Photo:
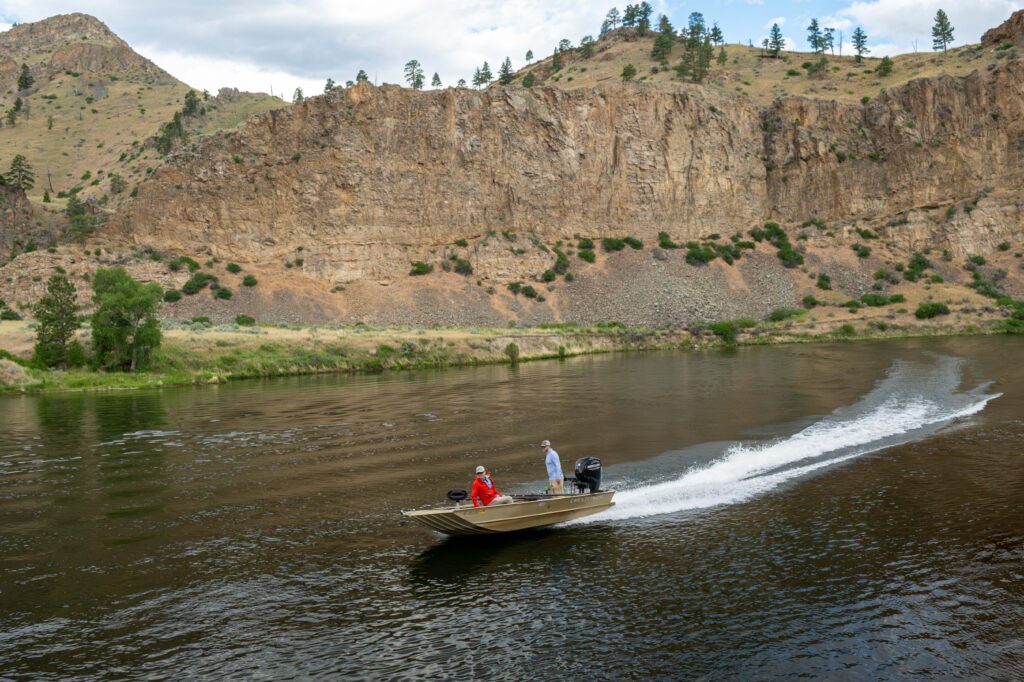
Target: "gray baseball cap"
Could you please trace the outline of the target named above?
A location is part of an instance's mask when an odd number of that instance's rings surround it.
[[[481,465],[476,467],[475,472],[476,474],[485,473],[486,471],[485,467]]]

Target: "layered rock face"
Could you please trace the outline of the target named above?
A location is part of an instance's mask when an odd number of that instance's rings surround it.
[[[684,89],[669,93],[626,84],[592,92],[512,88],[423,92],[364,84],[253,120],[235,132],[204,141],[194,152],[180,154],[141,189],[137,200],[116,224],[139,242],[161,247],[186,240],[209,246],[215,254],[253,260],[284,258],[300,246],[316,245],[311,264],[333,279],[389,278],[408,270],[408,262],[456,240],[505,230],[551,242],[579,235],[632,235],[650,239],[663,229],[682,239],[707,231],[755,225],[764,212],[766,189],[758,112],[726,97]]]

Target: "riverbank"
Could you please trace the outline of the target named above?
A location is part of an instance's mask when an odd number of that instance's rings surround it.
[[[849,341],[914,337],[992,334],[1008,332],[1006,320],[996,311],[979,315],[972,310],[970,314],[956,312],[939,320],[917,320],[913,315],[871,314],[833,318],[792,311],[796,317],[771,323],[739,320],[686,329],[631,328],[615,322],[586,327],[569,324],[553,324],[524,328],[440,328],[344,326],[340,325],[270,327],[168,323],[162,343],[146,371],[133,373],[102,372],[84,368],[65,371],[41,370],[28,366],[35,335],[29,322],[0,322],[0,383],[0,392],[34,392],[129,389],[219,383],[240,379],[328,373],[367,373],[519,362],[613,352],[678,349],[696,350],[755,345]],[[88,330],[79,330],[79,339],[88,342]]]

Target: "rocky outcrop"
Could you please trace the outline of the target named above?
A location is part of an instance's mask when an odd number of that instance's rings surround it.
[[[1024,46],[1024,10],[1018,10],[1012,14],[1010,18],[999,26],[989,30],[984,33],[981,40],[982,45],[986,47],[1000,46],[1008,44],[1013,44],[1019,46]]]

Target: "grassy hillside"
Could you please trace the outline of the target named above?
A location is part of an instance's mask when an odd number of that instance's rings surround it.
[[[29,194],[33,201],[40,204],[44,190],[49,189],[57,209],[61,204],[56,195],[78,189],[80,197],[100,199],[107,197],[105,204],[110,209],[127,199],[133,187],[161,162],[160,153],[145,142],[180,110],[189,87],[130,50],[112,33],[101,31],[78,37],[67,34],[67,30],[50,30],[48,40],[39,40],[39,35],[47,35],[48,20],[44,20],[28,41],[9,36],[0,47],[0,60],[8,66],[6,73],[27,63],[36,79],[33,89],[19,93],[12,79],[6,81],[0,99],[0,106],[7,112],[20,96],[23,106],[13,125],[5,119],[0,130],[0,172],[17,153],[25,155],[37,174],[36,186]],[[207,114],[196,119],[190,127],[195,135],[235,126],[249,116],[285,105],[280,99],[261,94],[232,92],[225,98],[210,97],[202,102]],[[126,181],[126,188],[118,194],[111,192],[111,178],[115,173]]]
[[[877,95],[881,90],[916,78],[943,75],[962,76],[1005,59],[1017,58],[1015,50],[1002,50],[972,45],[952,49],[947,53],[923,52],[894,56],[892,72],[886,76],[876,72],[882,59],[866,56],[860,64],[851,56],[825,55],[827,64],[821,73],[811,74],[805,65],[812,66],[821,56],[806,52],[783,52],[774,59],[760,48],[726,43],[722,48],[726,55],[725,64],[716,63],[720,47],[715,49],[716,59],[704,84],[710,87],[726,89],[748,97],[757,105],[765,105],[780,97],[796,95],[853,102]],[[684,82],[671,67],[680,61],[685,47],[677,42],[667,60],[657,60],[650,56],[657,33],[638,36],[631,30],[621,29],[596,42],[591,57],[585,59],[577,49],[561,55],[562,68],[553,70],[551,56],[521,70],[516,77],[517,84],[529,73],[534,73],[535,83],[570,89],[587,88],[602,82],[622,80],[623,70],[628,63],[637,69],[633,81],[651,84],[668,84]]]

